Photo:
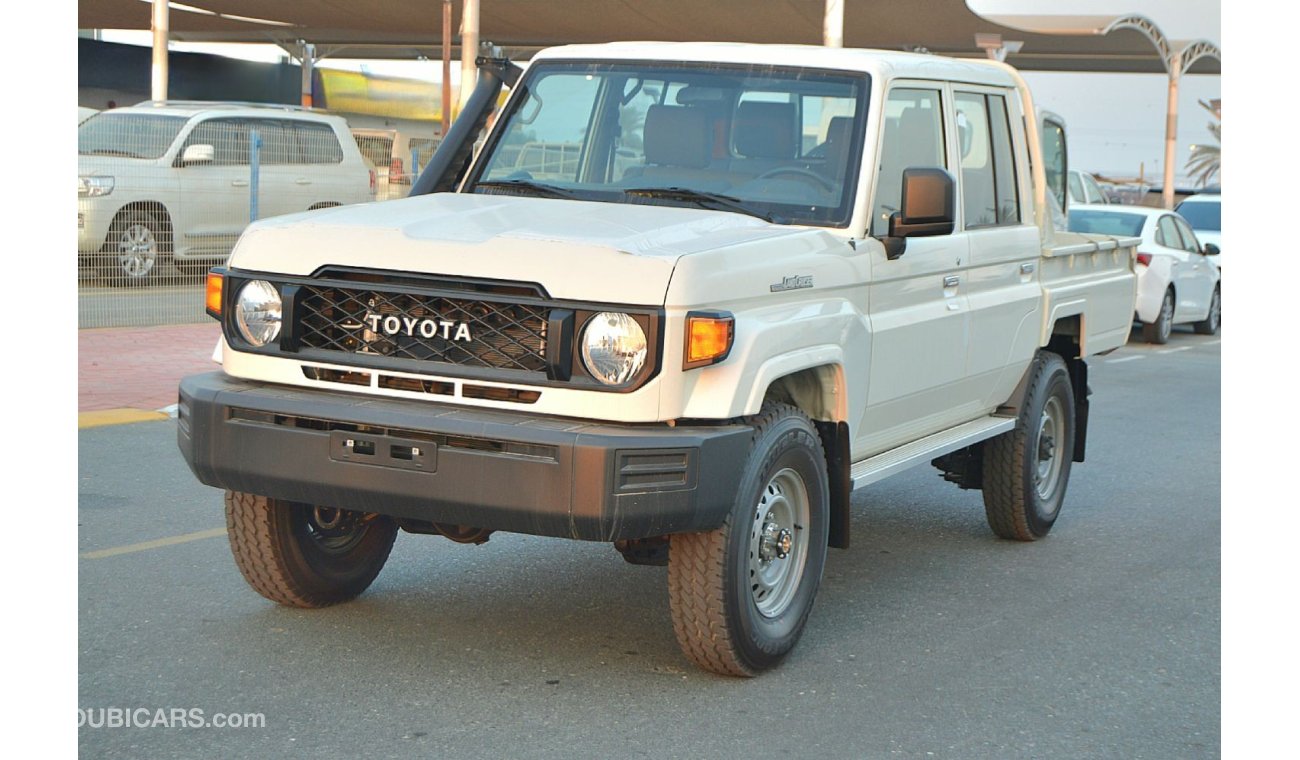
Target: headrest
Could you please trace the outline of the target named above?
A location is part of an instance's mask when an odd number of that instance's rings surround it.
[[[795,106],[791,103],[748,101],[739,104],[736,117],[735,137],[736,149],[739,154],[752,158],[766,158],[787,159],[795,157],[796,136],[795,131]]]
[[[851,127],[854,119],[848,116],[838,116],[831,119],[827,128],[825,158],[832,175],[838,179],[842,177],[847,169],[847,164],[850,154]]]
[[[651,105],[647,111],[644,124],[644,149],[647,163],[692,168],[704,168],[710,163],[712,140],[712,134],[706,113],[702,110],[677,106]]]

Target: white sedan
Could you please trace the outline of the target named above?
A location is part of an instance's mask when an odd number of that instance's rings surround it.
[[[1219,269],[1210,258],[1218,254],[1218,247],[1212,244],[1201,245],[1188,222],[1175,212],[1157,208],[1117,205],[1072,205],[1069,212],[1070,231],[1141,238],[1137,256],[1138,293],[1135,319],[1141,323],[1144,340],[1153,343],[1167,343],[1174,324],[1191,323],[1197,333],[1211,335],[1218,331],[1221,318],[1221,290]]]

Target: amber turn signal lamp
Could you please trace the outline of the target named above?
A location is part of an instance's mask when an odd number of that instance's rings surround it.
[[[722,312],[702,313],[693,312],[687,315],[686,346],[683,369],[690,369],[717,363],[728,357],[734,338],[734,317],[730,314]]]
[[[207,314],[217,319],[221,318],[223,288],[224,282],[224,274],[216,271],[210,271],[206,278],[206,297],[205,301]]]

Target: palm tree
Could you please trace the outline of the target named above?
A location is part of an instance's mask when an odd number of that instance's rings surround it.
[[[1208,102],[1198,101],[1200,105],[1214,116],[1214,120],[1208,123],[1208,127],[1216,143],[1211,145],[1200,144],[1191,146],[1191,155],[1185,167],[1200,186],[1204,187],[1220,172],[1221,162],[1221,101],[1216,99]]]

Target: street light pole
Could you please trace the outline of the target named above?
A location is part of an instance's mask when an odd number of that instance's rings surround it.
[[[442,31],[442,79],[441,102],[441,137],[445,137],[450,129],[452,108],[451,99],[451,80],[452,0],[443,0]]]
[[[476,67],[475,60],[478,54],[479,40],[479,0],[463,0],[461,45],[462,65],[459,102],[460,108],[464,108],[476,83]]]

